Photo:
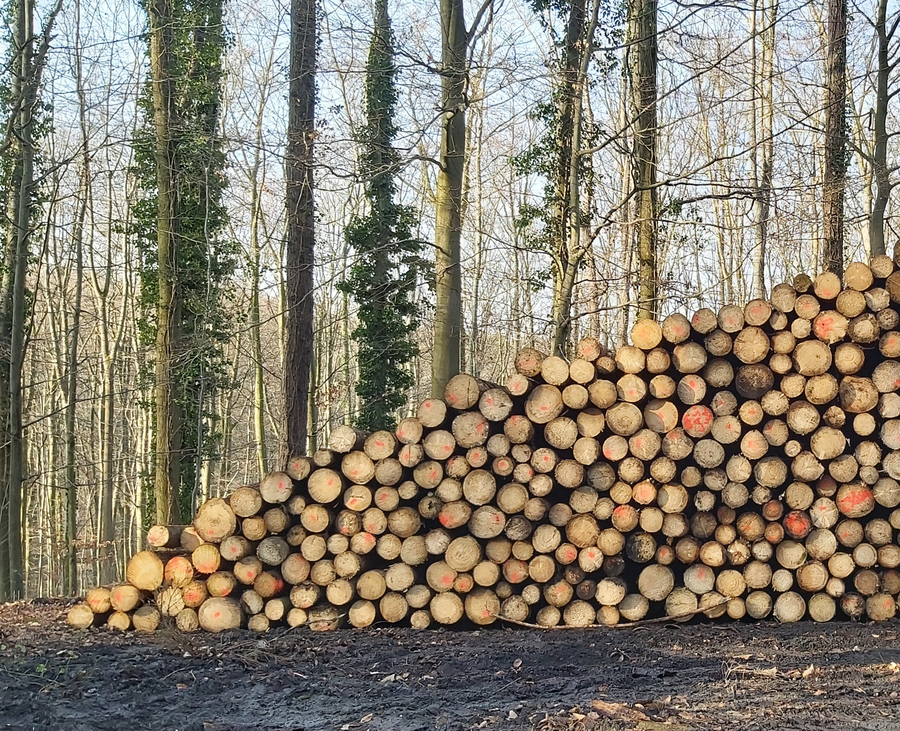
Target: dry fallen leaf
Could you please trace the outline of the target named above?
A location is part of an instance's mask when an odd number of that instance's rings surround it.
[[[374,714],[370,713],[364,716],[360,719],[360,723],[366,723],[372,720],[374,716]]]
[[[811,664],[801,674],[803,678],[807,678],[811,676],[816,673],[816,671],[813,664]]]
[[[603,715],[610,719],[632,722],[645,721],[650,719],[644,713],[631,707],[627,704],[623,703],[610,703],[600,700],[593,700],[592,707]]]

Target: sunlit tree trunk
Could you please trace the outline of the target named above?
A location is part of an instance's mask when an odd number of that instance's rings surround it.
[[[752,58],[751,174],[754,193],[753,206],[754,247],[752,258],[752,271],[751,292],[753,297],[762,298],[766,297],[765,272],[773,180],[774,154],[773,124],[774,116],[773,87],[775,30],[778,8],[778,0],[763,0],[762,9],[756,1],[752,9],[751,36]],[[757,21],[762,17],[762,28]]]
[[[286,446],[290,454],[305,454],[308,447],[310,408],[310,390],[313,353],[313,328],[314,306],[313,281],[314,253],[313,141],[315,134],[315,81],[317,36],[315,0],[292,0],[289,75],[289,99],[287,144],[285,160],[287,219],[284,271],[285,282],[286,338],[284,369],[286,424]]]
[[[659,278],[657,256],[657,225],[658,203],[657,180],[657,58],[658,54],[657,31],[657,0],[632,0],[629,11],[630,62],[633,118],[634,202],[638,266],[638,318],[654,318],[658,312]]]
[[[877,60],[875,106],[873,118],[874,133],[873,170],[876,188],[869,223],[870,254],[874,256],[886,253],[885,240],[885,216],[893,185],[890,178],[890,169],[888,161],[888,144],[889,136],[887,127],[890,96],[889,87],[890,75],[897,62],[890,59],[890,44],[900,22],[900,17],[895,18],[888,28],[887,15],[888,0],[878,0],[875,25],[877,44]]]
[[[847,97],[847,78],[846,74],[847,58],[847,0],[828,0],[826,67],[826,82],[824,98],[825,124],[824,136],[823,207],[823,244],[822,249],[824,269],[842,276],[844,265],[844,196],[849,155],[848,149],[846,115]]]
[[[440,0],[440,15],[442,34],[442,100],[440,165],[437,178],[435,209],[435,288],[434,338],[432,353],[432,395],[442,397],[447,382],[460,370],[461,358],[462,301],[461,296],[461,238],[466,131],[466,68],[468,40],[464,17],[464,0]]]
[[[157,185],[158,306],[157,311],[155,408],[156,415],[155,499],[156,503],[156,521],[162,524],[181,523],[178,493],[180,482],[182,453],[181,448],[182,420],[173,384],[174,354],[179,336],[178,329],[180,304],[178,300],[175,262],[178,213],[178,195],[175,183],[177,163],[173,128],[177,125],[175,103],[175,71],[173,53],[173,9],[171,0],[152,0],[148,5],[150,32],[150,62],[155,136],[155,154]]]

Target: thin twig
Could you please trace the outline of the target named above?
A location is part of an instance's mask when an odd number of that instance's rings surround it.
[[[597,624],[592,624],[580,626],[566,625],[545,626],[513,619],[499,614],[491,614],[496,618],[502,621],[531,629],[550,630],[593,629],[621,629],[632,628],[654,624],[659,624],[689,618],[697,614],[707,612],[727,604],[730,600],[726,599],[719,603],[684,613],[669,615],[662,617],[641,620],[613,625]]]

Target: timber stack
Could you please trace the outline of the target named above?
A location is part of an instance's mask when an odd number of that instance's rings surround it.
[[[900,274],[888,256],[849,265],[842,279],[829,273],[776,286],[767,300],[634,324],[631,343],[610,354],[592,337],[578,341],[570,360],[525,348],[515,358],[515,372],[500,386],[463,374],[450,380],[443,399],[427,399],[392,432],[364,433],[345,425],[332,431],[327,448],[291,460],[284,470],[201,506],[191,526],[155,526],[148,534],[149,549],[130,558],[122,585],[93,589],[68,617],[77,628],[104,623],[118,629],[154,630],[166,616],[184,631],[309,625],[313,629],[392,623],[479,626],[507,620],[544,626],[614,625],[658,616],[828,621],[839,617],[881,620],[895,616],[900,588],[900,294]]]

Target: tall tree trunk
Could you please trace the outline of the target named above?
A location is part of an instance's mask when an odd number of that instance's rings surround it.
[[[657,0],[632,0],[629,17],[629,37],[632,47],[630,61],[633,115],[634,199],[639,272],[637,318],[655,318],[658,312],[659,269],[657,259],[657,222],[658,204],[657,181],[657,65],[658,58],[657,39]]]
[[[888,0],[878,0],[875,28],[877,39],[877,57],[876,92],[874,118],[874,141],[873,170],[876,187],[869,224],[870,254],[874,256],[886,253],[884,228],[886,211],[893,187],[890,177],[890,169],[888,163],[888,136],[887,125],[890,96],[889,87],[890,75],[898,62],[890,60],[890,43],[897,28],[900,18],[894,20],[889,29],[887,25],[887,12]]]
[[[24,497],[25,461],[23,422],[24,398],[23,387],[26,341],[28,264],[31,252],[32,217],[35,201],[34,167],[36,152],[33,127],[38,107],[42,73],[54,22],[61,6],[59,0],[49,14],[41,39],[34,33],[34,0],[17,0],[13,11],[16,25],[12,44],[13,48],[12,83],[14,117],[10,125],[16,141],[14,147],[15,163],[19,175],[14,177],[15,188],[11,206],[11,237],[7,260],[11,266],[7,274],[9,300],[4,304],[7,314],[8,339],[4,337],[9,346],[5,424],[7,448],[5,494],[0,493],[0,498],[5,504],[6,529],[0,539],[0,551],[5,551],[7,573],[6,582],[0,586],[0,597],[20,598],[24,592],[23,536],[22,521]]]
[[[557,169],[556,194],[561,197],[559,218],[558,245],[552,314],[554,329],[552,351],[562,356],[571,331],[572,302],[578,271],[591,241],[582,242],[584,223],[582,216],[581,188],[584,153],[582,149],[585,83],[593,51],[593,40],[599,20],[600,1],[593,2],[590,21],[585,26],[586,4],[583,0],[576,0],[571,6],[566,38],[565,58],[561,81],[564,91],[560,112],[557,145],[558,164]]]
[[[291,454],[304,454],[307,450],[311,367],[313,355],[313,273],[314,261],[313,140],[315,135],[316,6],[315,0],[291,0],[291,22],[288,132],[285,159],[287,218],[285,270],[287,329],[284,370],[287,450]]]
[[[846,111],[847,80],[846,75],[847,37],[846,0],[828,0],[826,67],[825,107],[823,204],[824,212],[823,243],[822,251],[824,269],[839,275],[843,274],[844,224],[844,196],[848,163]]]
[[[83,283],[83,252],[84,232],[91,182],[86,113],[86,102],[83,83],[81,56],[81,0],[76,0],[75,7],[75,50],[73,55],[79,110],[79,124],[82,137],[81,164],[81,197],[73,233],[73,240],[75,259],[75,287],[72,318],[68,337],[65,426],[66,474],[66,535],[65,590],[68,595],[75,595],[77,585],[77,554],[75,545],[77,512],[76,429],[77,384]],[[107,581],[113,578],[101,577],[101,581]],[[108,546],[106,551],[112,553],[112,546]],[[104,535],[99,539],[104,543]]]
[[[261,165],[262,139],[262,111],[257,118],[257,143],[254,153],[254,160],[250,175],[251,199],[250,239],[251,273],[250,332],[254,379],[253,411],[254,439],[256,443],[256,459],[260,477],[267,472],[267,457],[265,423],[265,390],[263,352],[261,344],[260,302],[261,250],[259,235],[259,219],[261,215],[259,172]]]
[[[178,324],[180,320],[175,256],[179,207],[175,178],[177,167],[176,144],[173,138],[176,127],[175,88],[176,73],[173,55],[173,13],[172,0],[152,0],[148,5],[150,32],[150,61],[155,133],[155,152],[158,210],[157,214],[158,294],[155,381],[156,437],[155,480],[156,520],[159,524],[181,523],[179,495],[182,453],[180,442],[182,433],[181,414],[174,391],[173,367],[179,337]]]
[[[762,298],[766,297],[765,272],[773,179],[774,155],[773,120],[774,116],[773,91],[775,26],[777,20],[778,0],[763,0],[761,10],[756,2],[752,7],[751,38],[753,56],[752,67],[752,116],[751,169],[753,192],[753,220],[755,244],[752,259],[752,275],[751,292],[753,297]],[[762,27],[756,22],[761,11]]]
[[[466,131],[465,113],[467,105],[466,82],[468,38],[464,18],[464,0],[440,0],[440,13],[442,36],[442,101],[440,165],[437,178],[435,208],[435,281],[436,299],[432,356],[432,396],[442,397],[447,383],[459,370],[461,362],[462,301],[461,296],[461,237]]]
[[[580,118],[582,99],[578,92],[582,55],[585,51],[584,44],[591,42],[586,36],[585,20],[586,0],[573,0],[569,6],[562,56],[562,63],[556,83],[558,101],[553,176],[554,203],[552,236],[554,244],[553,257],[553,296],[551,308],[551,319],[553,323],[552,351],[562,355],[569,334],[571,322],[571,302],[578,262],[573,260],[572,242],[581,235],[572,231],[571,218],[578,218],[579,182],[580,125],[576,120],[576,115]],[[570,169],[574,161],[576,170]]]

